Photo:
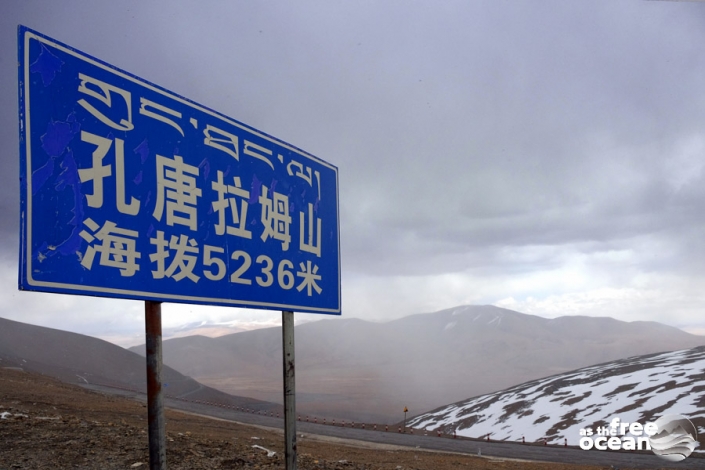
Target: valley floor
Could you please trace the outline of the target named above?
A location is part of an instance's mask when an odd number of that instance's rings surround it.
[[[119,397],[109,396],[59,382],[53,379],[21,371],[0,368],[0,470],[21,469],[147,469],[148,465],[146,406],[142,403]],[[170,470],[233,469],[242,468],[283,469],[283,436],[281,432],[167,410],[167,466]],[[459,468],[496,470],[507,469],[546,470],[595,470],[606,467],[493,460],[473,456],[422,451],[382,446],[378,449],[304,438],[298,438],[298,469],[415,469],[442,470]],[[277,452],[272,458],[262,448]]]

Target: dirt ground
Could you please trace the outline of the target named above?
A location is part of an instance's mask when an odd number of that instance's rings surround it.
[[[0,470],[21,469],[148,469],[147,406],[137,401],[95,393],[42,376],[10,369],[0,369]],[[233,469],[246,468],[283,469],[283,432],[191,415],[167,409],[167,466],[170,470]],[[298,469],[345,469],[434,470],[457,469],[596,470],[602,467],[501,460],[454,454],[419,451],[386,446],[372,448],[352,443],[326,442],[305,435],[298,438]]]

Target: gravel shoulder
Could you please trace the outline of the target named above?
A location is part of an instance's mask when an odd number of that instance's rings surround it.
[[[16,370],[0,368],[0,470],[19,469],[115,469],[148,468],[147,425],[147,405],[133,399],[109,395],[60,382],[52,378]],[[170,470],[232,469],[243,468],[283,469],[283,435],[281,430],[214,419],[190,413],[166,409],[167,465]],[[388,444],[381,444],[312,435],[305,432],[298,439],[298,469],[327,469],[442,470],[459,468],[497,470],[504,469],[552,470],[596,470],[610,467],[546,463],[484,457],[444,452],[434,452]]]

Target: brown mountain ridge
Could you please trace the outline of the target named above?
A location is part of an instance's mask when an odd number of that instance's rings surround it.
[[[95,384],[137,390],[146,393],[146,366],[144,357],[108,342],[88,336],[49,328],[36,326],[0,318],[0,367],[10,367],[38,373],[59,379],[67,383],[84,384]],[[162,370],[162,380],[166,387],[165,392],[173,396],[265,410],[278,409],[278,405],[251,398],[233,396],[218,390],[205,386],[165,365]]]
[[[568,316],[548,319],[491,306],[462,306],[433,313],[414,315],[383,323],[374,323],[358,319],[332,318],[296,326],[297,409],[300,413],[323,417],[392,424],[402,420],[404,406],[416,414],[467,398],[503,389],[517,384],[595,364],[628,357],[705,345],[705,338],[656,322],[626,322],[604,317]],[[276,402],[281,402],[281,328],[275,327],[210,338],[198,335],[164,341],[164,363],[210,386],[230,393]],[[130,348],[143,354],[144,346]]]

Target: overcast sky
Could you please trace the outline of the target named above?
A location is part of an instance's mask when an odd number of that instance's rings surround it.
[[[705,333],[705,53],[705,3],[663,1],[300,1],[296,2],[76,1],[6,1],[0,5],[0,150],[0,216],[2,223],[0,254],[0,317],[94,335],[125,344],[139,343],[144,327],[142,302],[17,291],[19,180],[17,72],[17,24],[22,24],[310,152],[339,167],[343,316],[381,321],[466,304],[491,304],[547,317],[566,315],[609,316],[626,321],[650,320]],[[279,312],[163,304],[165,329],[200,321],[255,325],[277,324]],[[319,319],[316,315],[299,314],[299,320]]]

